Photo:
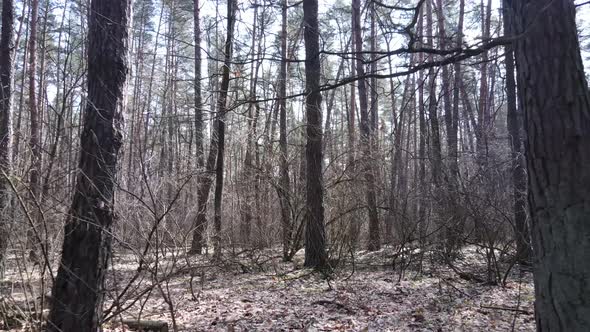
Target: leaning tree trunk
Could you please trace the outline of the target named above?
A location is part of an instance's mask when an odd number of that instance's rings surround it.
[[[527,137],[526,154],[529,176],[529,198],[535,259],[534,268],[537,331],[590,331],[590,209],[590,97],[581,56],[575,21],[575,4],[570,0],[529,0],[525,1],[509,1],[515,6],[517,18],[516,35],[526,31],[521,39],[517,39],[515,51],[519,81],[522,85]]]
[[[319,89],[320,85],[321,65],[320,61],[319,42],[318,0],[303,0],[304,18],[304,36],[305,48],[306,102],[307,135],[306,152],[306,210],[305,253],[305,266],[321,269],[327,265],[326,241],[326,234],[324,220],[323,192],[322,151],[322,124],[321,103],[322,97]]]
[[[79,169],[73,201],[65,226],[61,262],[53,289],[53,302],[47,326],[48,331],[97,331],[100,327],[102,312],[102,303],[105,291],[104,279],[111,248],[111,227],[115,218],[114,213],[114,186],[118,152],[121,145],[122,136],[120,132],[122,102],[127,69],[128,26],[131,0],[92,0],[89,26],[88,69],[88,100],[84,118],[84,127],[81,137]]]
[[[12,58],[14,14],[14,6],[12,0],[4,0],[2,3],[2,27],[0,33],[0,173],[0,213],[0,277],[2,277],[2,268],[4,261],[4,255],[7,247],[9,222],[8,213],[9,200],[8,189],[8,184],[6,178],[10,171],[10,158],[9,153],[10,131],[10,118],[12,67]]]

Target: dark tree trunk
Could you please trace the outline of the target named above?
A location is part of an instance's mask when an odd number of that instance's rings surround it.
[[[459,178],[457,133],[458,127],[459,83],[460,85],[461,66],[459,62],[454,64],[455,72],[455,85],[454,90],[451,84],[451,74],[447,66],[442,67],[442,88],[445,116],[445,125],[447,134],[448,170],[449,170],[446,185],[447,192],[444,198],[446,201],[445,209],[444,240],[445,256],[452,257],[456,251],[461,245],[460,241],[463,231],[463,218],[460,213],[457,191]],[[437,11],[439,35],[439,48],[443,49],[447,49],[447,39],[445,26],[444,5],[442,0],[437,0]],[[460,4],[458,25],[456,41],[456,47],[462,47],[462,40],[464,12],[464,0],[461,0]],[[454,100],[450,98],[454,96]]]
[[[457,181],[460,175],[458,163],[458,133],[459,115],[460,93],[460,88],[462,80],[462,70],[460,61],[454,64],[453,104],[452,115],[452,121],[450,129],[449,137],[449,141],[450,175],[453,180]],[[457,32],[455,47],[461,47],[463,42],[463,31],[465,7],[465,0],[460,0],[460,8]]]
[[[428,70],[428,111],[430,126],[430,131],[429,135],[431,144],[430,148],[432,161],[431,160],[432,168],[433,180],[435,187],[439,187],[441,183],[442,171],[442,159],[438,113],[438,105],[436,92],[437,88],[436,73],[433,67]],[[426,1],[426,47],[434,48],[433,35],[432,1]],[[433,54],[428,54],[428,61],[433,63],[434,59]]]
[[[2,26],[0,34],[0,173],[0,209],[1,213],[0,218],[0,278],[4,261],[4,256],[8,243],[9,220],[7,208],[9,205],[9,190],[6,178],[10,172],[10,158],[9,154],[10,132],[10,110],[12,89],[11,85],[12,75],[12,51],[13,43],[14,7],[13,0],[4,0],[2,3]]]
[[[37,200],[40,189],[39,179],[41,164],[40,130],[39,119],[39,111],[37,107],[36,74],[37,70],[36,53],[38,10],[39,5],[37,0],[31,0],[31,7],[30,31],[28,51],[29,56],[28,61],[28,104],[30,119],[30,126],[29,147],[31,150],[31,167],[29,173],[29,183],[31,202]],[[37,240],[33,229],[29,229],[27,235],[28,246],[31,250],[28,257],[33,261],[38,262]],[[37,211],[33,204],[31,204],[31,211]]]
[[[356,175],[356,156],[355,152],[356,148],[356,135],[355,131],[356,113],[356,88],[353,82],[350,86],[350,104],[349,111],[347,115],[347,134],[348,141],[347,166],[348,173],[351,178]],[[353,248],[357,247],[359,229],[360,229],[358,221],[353,218],[350,221],[348,232],[350,243]],[[351,37],[351,48],[354,49],[355,40],[354,33]],[[355,64],[352,60],[350,71],[354,73]],[[356,190],[352,184],[351,189],[352,191]],[[354,19],[352,19],[353,23]]]
[[[454,105],[457,104],[458,100],[453,103],[451,97],[455,96],[453,90],[458,94],[458,89],[452,89],[451,82],[451,74],[448,66],[442,66],[442,89],[445,117],[444,115],[446,134],[450,176],[449,183],[453,185],[458,175],[457,152],[457,125],[456,113],[454,110]],[[439,48],[443,50],[447,49],[447,40],[445,23],[444,6],[442,0],[437,0],[438,35],[439,44]],[[464,0],[460,4],[459,20],[456,47],[462,47],[462,32],[464,8]],[[460,73],[460,65],[458,61],[455,65],[455,71]]]
[[[532,222],[532,235],[534,251],[534,275],[536,299],[535,303],[537,327],[538,331],[590,331],[590,215],[590,95],[585,77],[576,27],[574,2],[567,0],[529,0],[525,1],[510,1],[509,7],[516,6],[516,35],[526,31],[522,39],[518,39],[515,46],[518,80],[522,87],[527,137],[526,146],[529,186],[529,203]]]
[[[241,223],[240,228],[241,239],[244,245],[248,246],[251,242],[252,219],[260,219],[259,215],[260,211],[256,208],[259,204],[259,191],[260,187],[257,180],[259,176],[256,170],[256,166],[254,162],[259,156],[259,150],[257,140],[257,131],[260,106],[256,101],[257,97],[257,91],[258,79],[261,61],[252,61],[250,68],[252,75],[250,82],[250,94],[249,98],[251,102],[248,106],[247,133],[246,153],[245,154],[242,174],[243,178],[240,185],[240,189],[242,198],[240,202]],[[258,1],[254,0],[254,14],[252,28],[252,35],[251,44],[252,54],[262,54],[262,43],[260,42],[263,38],[264,28],[264,16],[265,12],[264,7],[260,15],[258,11]]]
[[[355,42],[356,62],[356,75],[361,78],[358,80],[359,100],[360,122],[360,142],[362,146],[363,160],[363,171],[366,183],[366,194],[369,222],[369,231],[368,250],[372,251],[379,250],[380,246],[380,239],[378,213],[376,200],[375,177],[375,169],[372,159],[372,125],[369,112],[367,84],[365,77],[364,61],[362,55],[362,43],[360,18],[361,14],[361,8],[360,0],[352,0],[353,30]]]
[[[288,261],[289,257],[289,249],[291,245],[293,229],[291,219],[291,209],[289,196],[291,192],[289,175],[287,129],[286,108],[286,99],[287,67],[287,11],[288,5],[287,0],[283,0],[281,11],[282,15],[281,28],[281,59],[279,77],[279,135],[280,163],[279,196],[281,209],[282,231],[283,259]]]
[[[425,80],[424,75],[424,71],[420,70],[418,73],[418,113],[419,131],[418,154],[418,178],[417,178],[419,194],[418,219],[420,235],[420,239],[423,239],[422,235],[426,232],[425,228],[427,209],[428,211],[428,203],[426,199],[427,194],[426,183],[426,152],[427,126],[425,114],[424,86]],[[421,13],[418,22],[418,28],[421,46],[422,46],[423,34],[423,16]],[[418,56],[420,65],[424,62],[424,54],[419,52]]]
[[[478,107],[478,115],[476,131],[477,156],[479,165],[484,168],[484,171],[487,171],[488,139],[488,132],[490,124],[490,116],[488,78],[488,73],[489,59],[488,52],[484,51],[482,54],[481,63],[481,70],[480,93]],[[482,39],[484,40],[488,39],[490,35],[491,15],[491,0],[488,0],[487,6],[484,6],[484,0],[481,1],[482,21]]]
[[[201,79],[201,68],[202,64],[201,47],[200,13],[199,0],[194,0],[193,16],[194,20],[195,59],[195,79],[194,86],[195,130],[195,143],[197,172],[202,172],[204,165],[204,128],[202,102]]]
[[[303,0],[304,19],[305,66],[306,86],[306,113],[307,125],[306,132],[307,136],[306,151],[306,208],[305,255],[305,266],[321,269],[326,267],[327,262],[326,241],[326,234],[324,221],[323,188],[323,174],[322,165],[323,161],[322,146],[322,122],[321,105],[322,97],[319,90],[321,70],[319,44],[318,0]]]
[[[224,49],[224,63],[222,71],[222,79],[217,102],[216,130],[216,134],[218,138],[218,145],[216,166],[215,171],[216,175],[215,180],[214,205],[214,226],[215,230],[214,241],[214,255],[218,257],[221,255],[221,242],[222,206],[223,184],[224,175],[223,171],[224,165],[225,139],[225,118],[228,111],[227,104],[227,97],[229,88],[231,59],[232,59],[233,32],[235,23],[234,15],[237,5],[234,0],[228,0],[227,5],[227,30]]]
[[[127,57],[128,27],[131,1],[121,0],[92,0],[89,26],[88,69],[88,100],[84,118],[84,127],[81,137],[81,143],[79,169],[73,201],[65,226],[61,262],[53,289],[53,305],[51,309],[47,326],[48,331],[97,331],[101,323],[103,297],[105,292],[104,279],[111,248],[111,229],[114,219],[114,185],[118,152],[121,145],[122,136],[120,132],[122,106],[125,80],[127,75]]]
[[[527,222],[526,203],[526,173],[524,167],[521,133],[521,123],[519,113],[520,111],[517,106],[514,54],[513,45],[509,44],[505,46],[506,85],[507,107],[507,123],[511,150],[512,162],[512,176],[514,200],[514,227],[517,250],[516,253],[516,259],[520,262],[526,262],[530,260],[532,254],[531,250],[530,241],[529,230]],[[513,36],[514,17],[513,13],[509,8],[508,0],[504,0],[503,5],[503,20],[505,35],[509,36]]]
[[[201,56],[200,43],[201,39],[200,28],[200,13],[198,0],[194,0],[194,22],[195,28],[194,32],[195,44],[195,80],[199,79],[195,83],[195,119],[196,145],[198,172],[197,207],[197,213],[193,225],[193,232],[191,242],[190,254],[201,254],[205,245],[205,239],[204,237],[207,226],[207,205],[213,181],[212,174],[214,171],[218,150],[218,135],[215,134],[211,135],[209,153],[205,164],[204,155],[204,133],[203,108],[201,93],[200,79],[201,75]],[[214,122],[214,128],[217,123]]]

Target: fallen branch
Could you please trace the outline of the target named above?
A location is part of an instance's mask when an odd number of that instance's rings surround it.
[[[140,320],[130,319],[122,320],[122,324],[127,326],[129,329],[146,332],[167,332],[169,331],[167,322],[158,321]]]
[[[487,309],[497,310],[501,310],[517,312],[525,314],[532,314],[532,313],[526,310],[517,308],[510,307],[496,306],[491,306],[481,305],[480,308]]]
[[[334,306],[338,309],[342,310],[349,314],[353,314],[354,312],[353,310],[349,308],[345,305],[341,303],[329,300],[319,300],[311,303],[311,305],[321,305],[326,306],[330,305]]]

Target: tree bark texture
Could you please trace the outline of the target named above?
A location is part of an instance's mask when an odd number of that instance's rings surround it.
[[[113,209],[114,201],[114,186],[118,154],[122,137],[120,130],[124,87],[128,68],[127,60],[128,28],[131,0],[92,0],[89,25],[88,70],[88,99],[86,105],[83,130],[81,136],[81,148],[78,174],[73,200],[65,226],[61,262],[53,289],[53,302],[47,327],[48,331],[98,331],[101,321],[104,292],[104,278],[110,253],[111,243],[110,231],[115,217]]]
[[[369,115],[368,95],[367,82],[365,77],[364,61],[362,57],[362,47],[363,43],[361,33],[361,25],[360,21],[361,11],[361,7],[360,0],[352,0],[353,30],[355,43],[356,61],[356,76],[361,77],[358,82],[360,121],[360,142],[362,146],[363,156],[363,173],[366,184],[366,195],[368,211],[369,229],[368,250],[372,251],[379,250],[380,246],[380,236],[378,214],[376,198],[375,170],[372,153],[372,122]]]
[[[326,241],[326,234],[324,220],[323,190],[322,149],[322,121],[321,106],[322,96],[319,90],[321,72],[319,39],[318,0],[303,0],[304,19],[305,66],[306,86],[306,102],[305,109],[307,122],[306,133],[307,137],[306,148],[306,210],[305,251],[305,266],[321,269],[327,265]]]
[[[7,209],[9,205],[8,183],[5,177],[10,173],[10,158],[9,154],[10,132],[10,111],[12,91],[12,58],[14,15],[14,7],[13,0],[4,0],[2,3],[2,25],[0,33],[0,173],[0,209],[0,278],[2,271],[2,266],[4,262],[4,255],[8,244],[9,220],[9,214]]]
[[[517,41],[515,52],[517,63],[518,82],[522,84],[527,140],[525,145],[528,170],[529,194],[529,203],[532,222],[532,236],[534,248],[534,275],[536,299],[535,303],[537,327],[538,331],[590,331],[590,232],[590,95],[585,77],[576,28],[574,3],[569,0],[527,0],[523,1],[507,1],[516,11],[516,34],[525,33],[523,38]]]

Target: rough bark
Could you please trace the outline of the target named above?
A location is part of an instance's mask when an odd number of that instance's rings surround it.
[[[378,214],[376,201],[375,168],[373,164],[372,145],[372,122],[369,115],[368,95],[367,84],[365,77],[364,61],[362,55],[362,44],[360,17],[361,15],[361,8],[360,0],[352,0],[353,30],[355,42],[356,62],[356,74],[359,78],[358,82],[360,121],[360,141],[363,154],[363,159],[362,163],[364,176],[366,184],[366,196],[368,212],[369,226],[369,236],[367,249],[371,251],[379,250],[381,244],[380,239]]]
[[[476,131],[477,156],[480,167],[486,168],[488,149],[488,132],[490,123],[490,110],[488,96],[489,91],[488,84],[488,72],[489,60],[488,51],[483,51],[481,58],[481,65],[480,90],[478,108],[478,115]],[[487,6],[484,6],[484,0],[481,1],[482,21],[482,39],[486,40],[490,37],[491,14],[491,0],[488,0]]]
[[[39,5],[39,0],[31,0],[30,30],[28,50],[29,54],[28,61],[28,105],[30,120],[30,126],[29,147],[31,151],[31,167],[29,173],[29,184],[30,196],[32,200],[36,200],[40,190],[40,181],[41,155],[40,136],[39,113],[37,106],[37,92],[36,83],[37,63],[36,58],[38,9]],[[28,245],[31,250],[28,257],[33,261],[38,260],[34,234],[34,230],[30,229],[27,234]],[[35,212],[35,207],[31,207]]]
[[[259,191],[260,187],[257,180],[258,175],[254,161],[258,158],[259,152],[258,145],[256,141],[257,135],[258,120],[260,111],[260,105],[254,101],[257,99],[257,89],[259,73],[261,61],[252,61],[250,68],[252,75],[250,82],[250,94],[249,99],[253,102],[248,105],[247,134],[246,152],[245,154],[242,174],[243,178],[241,185],[241,194],[242,198],[240,202],[241,223],[240,228],[241,239],[244,245],[249,245],[251,241],[251,235],[252,221],[254,218],[259,219],[259,209],[255,208],[260,201],[256,198],[260,196]],[[251,49],[252,54],[262,54],[262,43],[260,42],[263,38],[264,28],[264,4],[262,4],[262,13],[259,14],[258,9],[259,5],[257,0],[254,0],[254,14],[252,28]]]
[[[118,154],[122,137],[120,130],[124,86],[127,73],[127,56],[128,28],[131,1],[121,0],[92,0],[89,26],[88,69],[88,100],[84,118],[84,127],[81,138],[79,169],[73,200],[65,226],[61,262],[53,289],[53,305],[50,312],[47,327],[48,331],[98,331],[101,322],[102,304],[105,291],[104,278],[110,254],[111,240],[111,227],[115,218],[113,209],[114,201],[114,185]]]
[[[447,142],[447,146],[449,165],[449,183],[454,183],[458,175],[457,154],[457,124],[456,114],[452,100],[454,92],[458,93],[458,89],[453,89],[451,85],[451,74],[449,70],[449,66],[442,66],[442,91],[444,106],[444,116]],[[447,39],[445,23],[444,6],[442,0],[437,0],[437,12],[439,49],[443,50],[447,49]],[[462,47],[462,32],[464,9],[464,1],[461,1],[460,6],[458,29],[456,47]],[[458,61],[455,65],[455,70],[460,72],[460,65]]]
[[[527,139],[525,145],[528,170],[529,203],[532,222],[531,227],[534,251],[534,268],[536,321],[538,331],[590,331],[590,263],[590,197],[590,95],[584,72],[575,22],[575,4],[569,0],[528,0],[524,1],[510,1],[510,7],[515,6],[517,18],[516,34],[527,32],[515,44],[518,80],[522,87]]]
[[[227,102],[227,97],[229,88],[230,74],[233,46],[233,37],[235,22],[235,12],[237,5],[234,0],[229,0],[227,4],[227,29],[224,50],[224,63],[222,71],[222,78],[217,102],[216,129],[216,134],[218,138],[218,143],[217,158],[215,172],[214,211],[214,224],[215,232],[213,244],[215,257],[221,255],[222,200],[224,175],[223,170],[224,166],[225,138],[225,119],[228,111]]]
[[[201,69],[202,61],[200,45],[201,40],[200,25],[200,10],[198,0],[195,0],[193,10],[194,21],[195,55],[195,111],[196,151],[198,172],[197,199],[197,214],[193,223],[193,232],[189,254],[201,254],[206,241],[204,237],[207,225],[207,205],[213,180],[212,175],[214,169],[217,156],[218,142],[218,138],[216,134],[211,135],[209,152],[206,162],[204,159],[204,132],[203,109],[202,94],[200,82],[201,78]]]
[[[2,267],[4,263],[4,255],[8,244],[9,218],[8,210],[10,198],[8,192],[8,184],[5,177],[10,173],[10,158],[9,154],[10,132],[10,112],[12,89],[12,58],[14,15],[14,5],[12,0],[4,0],[2,3],[2,27],[0,33],[0,174],[0,277],[2,277]]]
[[[326,268],[327,263],[326,240],[325,222],[324,224],[323,185],[322,121],[321,106],[322,96],[319,90],[321,70],[319,41],[318,0],[303,0],[304,18],[305,69],[306,85],[306,101],[305,110],[307,122],[306,133],[307,137],[306,148],[306,209],[305,252],[305,266],[320,269]]]
[[[530,242],[529,230],[527,222],[526,203],[526,174],[524,166],[521,131],[521,123],[519,114],[522,110],[518,109],[517,104],[514,53],[514,48],[512,44],[507,44],[505,50],[506,82],[505,80],[507,113],[507,124],[511,151],[512,163],[511,171],[513,186],[514,203],[513,207],[514,219],[514,226],[516,247],[516,260],[520,262],[526,262],[530,260],[532,253]],[[513,13],[509,8],[508,0],[504,0],[503,5],[503,22],[505,35],[510,36],[514,35],[513,31],[514,19]]]
[[[437,88],[436,73],[433,67],[428,70],[428,111],[430,126],[430,141],[431,161],[433,178],[433,182],[436,187],[440,186],[442,175],[442,159],[438,113],[437,109],[438,105],[436,92]],[[432,6],[432,1],[426,1],[426,47],[433,48],[433,29]],[[430,53],[428,56],[428,62],[434,62],[434,56]]]
[[[195,130],[195,141],[196,159],[197,171],[202,173],[204,164],[204,132],[203,111],[202,107],[201,72],[202,61],[201,48],[200,10],[199,0],[194,0],[193,14],[194,24],[195,56],[195,60],[194,71],[195,71],[194,86]]]
[[[287,63],[287,11],[288,5],[287,0],[283,0],[281,8],[281,59],[279,77],[279,137],[280,159],[280,171],[279,188],[278,192],[280,201],[281,212],[282,232],[283,260],[289,260],[289,250],[291,246],[293,228],[292,227],[290,201],[289,196],[291,192],[289,175],[288,152],[287,123],[286,112],[286,103]]]
[[[453,102],[452,113],[452,119],[451,123],[449,136],[454,136],[449,138],[449,150],[448,154],[450,159],[449,163],[450,175],[452,179],[456,180],[460,177],[458,162],[458,136],[459,116],[460,94],[460,88],[462,80],[462,67],[460,62],[455,62],[454,67]],[[463,31],[465,7],[465,0],[460,0],[460,7],[459,16],[455,46],[457,47],[461,47],[463,43]]]

